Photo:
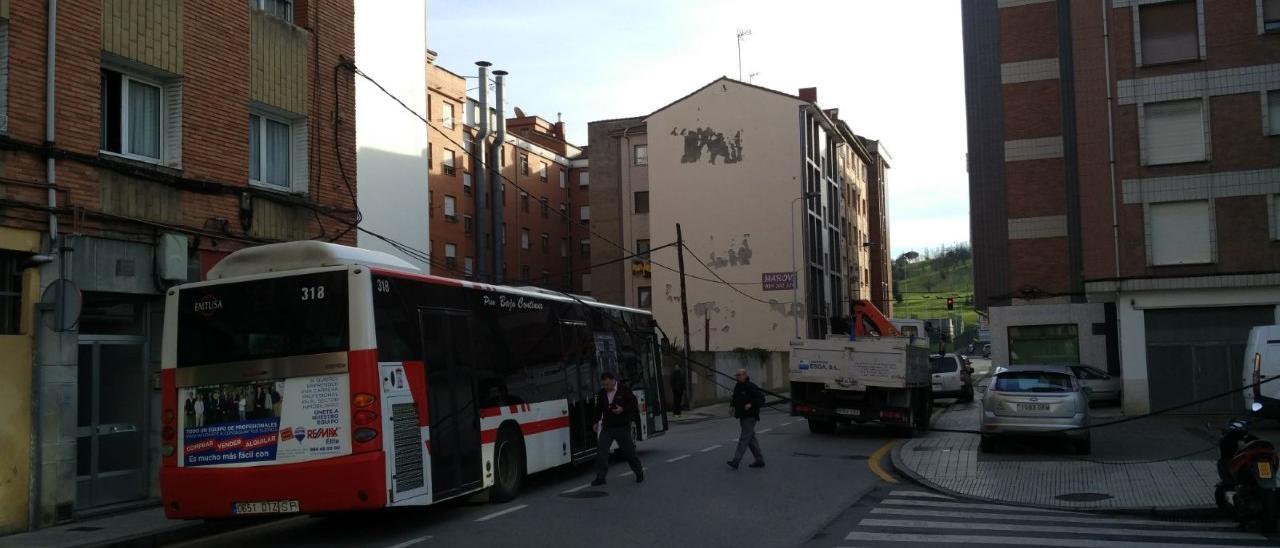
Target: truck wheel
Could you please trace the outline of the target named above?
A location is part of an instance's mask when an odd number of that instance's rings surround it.
[[[807,420],[810,432],[816,434],[831,434],[835,432],[837,428],[837,424],[835,421],[810,418]]]
[[[515,428],[505,427],[500,430],[494,450],[494,456],[496,475],[490,494],[493,502],[506,502],[515,498],[521,488],[525,474],[525,450],[522,437]]]

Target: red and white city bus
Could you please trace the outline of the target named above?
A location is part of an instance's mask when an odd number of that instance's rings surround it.
[[[326,512],[430,504],[487,490],[494,501],[514,498],[525,475],[595,457],[594,400],[602,370],[614,372],[642,401],[634,422],[636,438],[644,439],[667,430],[659,378],[660,351],[649,312],[597,303],[544,290],[503,287],[423,275],[408,263],[386,254],[332,244],[306,241],[259,246],[232,253],[210,271],[208,281],[178,286],[167,293],[162,359],[162,500],[170,518],[211,518],[263,513]]]

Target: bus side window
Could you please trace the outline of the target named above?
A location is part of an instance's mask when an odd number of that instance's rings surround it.
[[[378,289],[374,291],[374,310],[375,332],[378,357],[379,362],[397,362],[423,360],[418,327],[417,309],[414,297],[416,287],[413,283],[387,277],[375,277],[373,281]]]

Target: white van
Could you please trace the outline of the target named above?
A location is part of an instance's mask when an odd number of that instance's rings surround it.
[[[1270,325],[1251,328],[1246,349],[1243,373],[1243,386],[1247,387],[1245,391],[1246,408],[1251,409],[1254,403],[1261,404],[1261,409],[1255,414],[1266,417],[1280,419],[1280,379],[1258,385],[1256,384],[1280,376],[1280,325]]]

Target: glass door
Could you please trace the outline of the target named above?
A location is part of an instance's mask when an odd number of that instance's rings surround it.
[[[78,375],[77,484],[77,508],[87,508],[141,499],[146,496],[146,416],[147,402],[145,338],[131,336],[91,337],[82,336],[79,347]]]

